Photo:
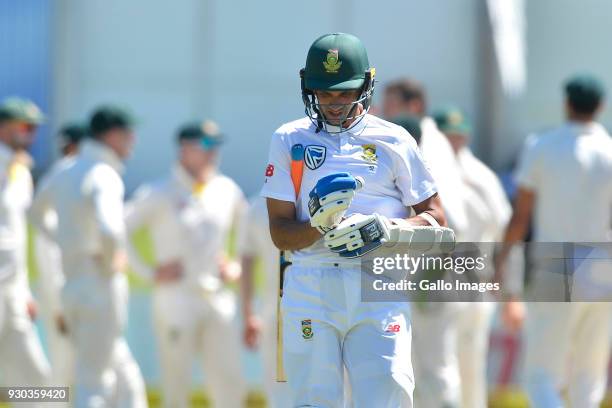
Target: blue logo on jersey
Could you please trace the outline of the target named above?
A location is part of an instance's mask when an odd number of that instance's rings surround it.
[[[326,147],[318,145],[309,145],[305,147],[304,155],[304,159],[306,166],[312,170],[319,168],[324,162],[326,157]]]

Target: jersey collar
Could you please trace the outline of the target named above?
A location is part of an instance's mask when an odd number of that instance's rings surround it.
[[[203,189],[203,185],[195,180],[185,169],[180,163],[176,163],[172,171],[174,178],[181,187],[190,192],[197,195],[201,195]],[[215,172],[210,178],[206,183],[207,185],[211,180],[215,178],[216,174]]]
[[[589,134],[597,134],[606,132],[605,128],[600,124],[594,121],[590,122],[583,122],[569,121],[567,124],[568,127],[578,135]]]
[[[356,125],[349,129],[343,132],[332,134],[325,132],[329,135],[333,137],[334,136],[341,136],[347,133],[349,133],[352,135],[357,135],[361,133],[365,128],[367,126],[367,122],[370,115],[366,113]],[[332,125],[326,125],[329,127]],[[336,129],[339,127],[333,127]]]
[[[13,159],[15,153],[14,152],[9,146],[2,142],[0,142],[0,165],[5,166],[7,166]]]
[[[111,166],[116,171],[121,174],[124,170],[124,164],[116,153],[108,146],[96,140],[87,140],[83,142],[82,155],[85,157],[101,161]]]

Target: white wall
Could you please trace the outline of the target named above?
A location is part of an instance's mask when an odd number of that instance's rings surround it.
[[[423,81],[430,91],[431,106],[453,101],[476,116],[478,65],[477,58],[478,0],[425,2],[389,1],[383,5],[362,0],[291,2],[275,0],[265,2],[184,0],[173,2],[150,2],[143,0],[98,0],[85,2],[65,0],[57,2],[55,33],[54,116],[57,122],[86,116],[98,103],[116,102],[131,108],[141,120],[138,130],[140,138],[126,175],[128,187],[165,173],[174,155],[173,138],[176,127],[186,120],[198,117],[210,117],[218,121],[230,139],[222,152],[222,170],[237,180],[248,194],[255,194],[261,186],[270,136],[279,125],[303,115],[297,71],[303,66],[308,46],[318,36],[326,32],[349,31],[361,37],[368,49],[372,65],[376,67],[380,85],[398,76],[407,74]]]
[[[562,85],[567,78],[578,71],[588,71],[600,77],[608,87],[608,96],[612,91],[612,28],[610,24],[612,17],[612,2],[604,0],[540,0],[526,2],[527,32],[527,89],[523,96],[514,101],[502,100],[498,112],[497,129],[495,136],[494,163],[502,168],[512,160],[528,133],[558,125],[563,119],[563,92]],[[601,121],[608,129],[612,129],[612,110],[608,105],[601,116]]]

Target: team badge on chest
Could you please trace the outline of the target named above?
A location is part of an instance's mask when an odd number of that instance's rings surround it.
[[[309,169],[314,170],[320,167],[324,163],[326,156],[326,147],[319,145],[307,145],[304,151],[304,161],[306,165]]]
[[[366,161],[370,163],[377,163],[376,145],[374,144],[364,144],[366,145],[362,145],[362,158]]]
[[[311,339],[313,336],[312,324],[310,319],[306,319],[301,321],[302,329],[302,335],[304,339]]]

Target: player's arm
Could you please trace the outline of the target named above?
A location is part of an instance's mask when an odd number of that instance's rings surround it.
[[[416,215],[407,219],[410,224],[414,226],[428,226],[432,225],[430,217],[434,219],[440,226],[447,227],[447,221],[442,206],[441,201],[437,193],[435,194],[423,201],[417,204],[412,206]]]
[[[160,197],[156,196],[152,188],[148,186],[138,188],[133,197],[125,206],[125,222],[128,236],[126,240],[126,250],[129,263],[133,271],[139,276],[149,281],[153,280],[154,272],[141,257],[140,253],[134,245],[131,238],[132,234],[136,231],[150,226],[152,221],[158,213],[158,207],[160,204]]]
[[[261,321],[253,309],[254,278],[255,256],[246,254],[241,257],[242,276],[241,277],[241,287],[242,309],[244,318],[243,339],[245,345],[251,349],[256,348],[259,340],[259,336],[261,329]]]
[[[44,180],[40,184],[39,188],[34,196],[32,203],[28,211],[28,219],[39,233],[42,233],[48,240],[53,240],[53,232],[49,227],[47,220],[48,211],[52,209],[51,194],[52,185]]]
[[[293,202],[283,201],[270,198],[267,198],[267,203],[271,238],[276,247],[282,250],[299,250],[310,246],[321,238],[321,233],[315,228],[311,226],[309,221],[298,221],[296,215],[296,209]]]
[[[504,282],[505,268],[513,246],[517,243],[523,241],[528,232],[529,224],[533,212],[536,196],[534,191],[524,187],[519,187],[514,204],[514,210],[511,219],[505,232],[501,250],[495,261],[495,265],[494,282]],[[516,296],[510,295],[502,307],[501,313],[502,319],[506,327],[513,331],[517,330],[521,327],[525,317],[525,306]]]
[[[97,256],[98,260],[107,268],[117,271],[123,271],[126,266],[127,258],[125,251],[125,227],[123,213],[123,195],[124,191],[122,181],[114,171],[104,166],[98,166],[92,173],[86,183],[90,189],[89,193],[93,203],[94,217],[101,244],[100,252]]]
[[[528,231],[530,221],[533,211],[536,196],[534,191],[524,187],[518,187],[513,213],[505,232],[501,249],[496,261],[495,281],[500,282],[503,280],[504,268],[513,245],[519,242],[523,241]]]
[[[219,268],[221,279],[226,283],[236,282],[241,277],[242,271],[241,263],[238,259],[239,257],[238,253],[231,253],[226,250],[221,254]],[[248,208],[248,204],[242,192],[238,186],[234,184],[234,202],[232,214],[232,225],[230,229],[230,236],[232,235],[237,239],[241,239],[239,238],[242,221],[244,218]]]

